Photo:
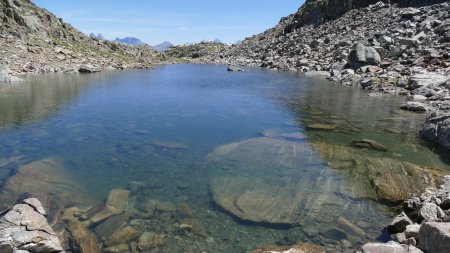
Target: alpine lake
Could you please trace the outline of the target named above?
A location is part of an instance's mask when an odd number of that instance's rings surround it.
[[[367,91],[330,84],[326,81],[307,79],[296,74],[260,69],[247,68],[242,72],[227,72],[224,65],[160,65],[153,69],[113,71],[90,74],[49,74],[25,77],[26,83],[0,85],[0,204],[5,208],[28,196],[38,197],[44,203],[53,203],[56,207],[49,217],[53,224],[78,223],[96,235],[105,248],[127,243],[144,252],[214,252],[235,253],[248,252],[267,245],[288,245],[307,242],[320,245],[332,252],[352,252],[357,247],[369,241],[388,239],[383,229],[395,215],[402,200],[438,184],[440,179],[450,168],[450,158],[446,153],[420,140],[416,133],[427,115],[401,111],[398,106],[408,98],[392,95],[370,96]],[[146,246],[138,245],[139,237],[145,233],[150,239]]]

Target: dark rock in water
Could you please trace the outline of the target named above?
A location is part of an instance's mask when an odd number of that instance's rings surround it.
[[[355,147],[361,148],[365,148],[372,149],[372,150],[385,152],[388,151],[388,148],[377,142],[369,139],[365,139],[361,140],[358,140],[352,141],[351,145]]]
[[[423,112],[427,111],[425,104],[418,102],[409,102],[405,104],[403,104],[399,107],[403,110],[411,111],[416,112]]]
[[[34,204],[35,205],[42,206],[38,200],[27,200],[22,204],[18,204],[0,218],[0,247],[3,252],[20,252],[20,251],[37,253],[42,252],[63,252],[60,241],[53,230],[48,223],[44,215],[35,210]],[[25,202],[33,202],[34,205],[29,205]]]
[[[450,222],[435,223],[437,222],[428,222],[421,225],[419,233],[419,248],[420,248],[427,252],[440,253],[448,253],[450,248]]]
[[[93,65],[87,64],[89,65],[84,65],[80,67],[78,71],[81,73],[93,73],[100,72],[101,70],[100,68]]]
[[[405,231],[407,226],[410,225],[414,224],[413,223],[409,217],[403,212],[401,214],[394,218],[390,225],[387,226],[387,229],[390,234],[394,234],[401,233]]]
[[[447,149],[450,149],[450,116],[440,116],[438,117],[433,117],[427,120],[422,127],[420,131],[420,136],[423,138],[438,144]]]
[[[227,71],[232,72],[239,72],[242,70],[236,66],[232,65],[228,65]]]

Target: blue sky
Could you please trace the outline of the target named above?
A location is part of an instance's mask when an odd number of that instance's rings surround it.
[[[32,0],[36,4],[52,12],[83,32],[87,34],[94,33],[100,33],[107,39],[131,36],[140,38],[145,42],[152,45],[158,44],[164,41],[170,41],[176,44],[195,42],[205,39],[218,38],[227,43],[235,42],[244,38],[261,32],[277,24],[280,18],[296,12],[304,1],[300,0],[228,0],[224,1],[212,0],[130,0],[129,4],[122,0],[78,0],[74,1]]]

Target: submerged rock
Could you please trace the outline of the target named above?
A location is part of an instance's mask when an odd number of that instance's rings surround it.
[[[352,141],[351,145],[355,147],[362,148],[366,148],[371,149],[376,151],[380,151],[384,152],[388,151],[388,148],[387,148],[381,144],[373,140],[368,139],[364,139],[362,140],[358,140]]]
[[[337,125],[333,124],[319,123],[313,123],[315,124],[310,124],[306,126],[306,129],[311,130],[323,130],[328,131],[333,130],[337,128]]]
[[[8,179],[0,195],[0,199],[5,203],[11,204],[23,194],[28,193],[34,196],[41,196],[54,195],[64,202],[64,205],[71,206],[86,205],[94,202],[84,188],[74,180],[69,171],[58,157],[49,157],[44,159],[27,164],[20,167],[15,175]]]
[[[162,149],[183,150],[188,149],[189,147],[189,146],[185,144],[180,142],[168,141],[164,141],[156,140],[151,143],[154,147]]]
[[[95,234],[88,229],[82,224],[78,222],[70,221],[65,229],[69,232],[69,242],[71,249],[75,252],[90,253],[94,253],[101,252],[101,244],[99,240]]]
[[[42,252],[62,252],[62,247],[60,242],[54,231],[49,225],[44,215],[36,210],[33,205],[42,206],[39,200],[25,200],[23,204],[18,204],[5,214],[0,217],[0,249],[8,248],[16,252],[20,252],[20,251],[37,253]],[[31,205],[26,203],[31,202],[35,204]]]
[[[446,173],[445,171],[438,169],[421,166],[390,158],[372,158],[363,153],[356,152],[356,150],[347,147],[315,142],[314,146],[319,154],[328,162],[330,167],[334,169],[345,170],[348,178],[352,183],[351,190],[356,195],[360,197],[376,198],[396,202],[402,201],[412,196],[413,194],[422,192],[429,187],[437,187]]]
[[[129,191],[121,189],[114,189],[109,192],[108,198],[105,205],[102,204],[95,206],[87,211],[82,217],[86,221],[84,222],[86,226],[90,226],[99,223],[112,217],[113,216],[121,214],[128,208],[129,196]]]
[[[254,175],[247,177],[243,176],[223,177],[212,180],[210,187],[213,201],[229,213],[243,220],[260,223],[292,225],[301,224],[306,221],[325,222],[333,221],[339,230],[345,230],[347,234],[355,234],[359,235],[361,231],[345,222],[335,222],[341,217],[358,217],[367,211],[361,206],[349,204],[348,198],[357,198],[378,199],[398,202],[408,198],[413,194],[418,193],[431,186],[436,186],[440,183],[441,177],[445,172],[440,170],[416,165],[391,158],[375,158],[367,157],[367,153],[347,147],[321,143],[298,142],[272,138],[262,137],[224,145],[216,148],[206,158],[211,162],[217,162],[219,165],[237,169],[240,174]],[[340,216],[333,212],[336,208],[341,209]],[[335,180],[342,177],[348,180]]]

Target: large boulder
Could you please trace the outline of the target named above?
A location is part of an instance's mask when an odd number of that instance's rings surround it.
[[[56,252],[62,252],[63,249],[59,240],[55,233],[48,223],[46,217],[36,209],[36,206],[42,207],[42,203],[35,199],[26,200],[21,204],[15,206],[5,214],[0,217],[0,249],[9,248],[14,250],[14,252],[20,252],[20,251],[36,253],[43,252],[47,253]]]
[[[449,78],[444,75],[443,75],[435,73],[421,73],[419,74],[415,74],[411,76],[409,83],[409,88],[412,89],[417,89],[421,87],[431,88],[432,89],[440,86],[444,84],[445,84],[448,79]]]
[[[447,149],[450,149],[450,116],[440,116],[438,117],[433,117],[427,120],[422,127],[420,131],[420,136],[423,138],[435,143],[437,143],[441,146]]]
[[[375,48],[372,47],[368,47],[361,43],[358,43],[352,51],[349,56],[349,62],[354,69],[358,68],[362,66],[369,65],[379,65],[381,62],[381,57]]]
[[[428,222],[421,225],[419,233],[419,248],[420,248],[427,252],[438,253],[448,253],[450,248],[450,222],[439,222],[441,223],[433,222]]]

